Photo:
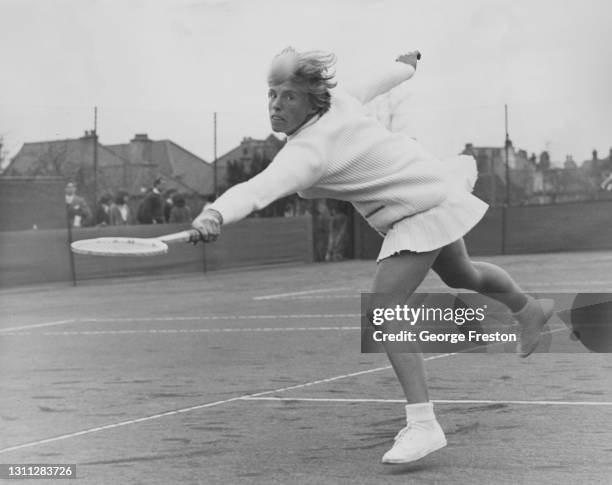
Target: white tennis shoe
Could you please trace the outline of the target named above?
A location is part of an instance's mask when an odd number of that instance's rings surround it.
[[[536,349],[540,340],[542,330],[544,326],[552,316],[554,312],[554,300],[550,299],[535,300],[532,296],[528,296],[528,301],[524,308],[513,315],[520,327],[519,334],[519,340],[516,351],[522,357],[527,357]]]
[[[400,431],[395,438],[395,442],[393,446],[382,458],[382,463],[387,464],[401,464],[413,462],[447,445],[447,441],[443,431],[435,417],[433,419],[423,420],[408,421],[407,426]]]

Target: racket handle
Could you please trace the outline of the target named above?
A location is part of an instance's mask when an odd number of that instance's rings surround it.
[[[157,239],[165,243],[188,242],[196,243],[202,240],[202,235],[198,230],[194,229],[183,231],[158,237]]]

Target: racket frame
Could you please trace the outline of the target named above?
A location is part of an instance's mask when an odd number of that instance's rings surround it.
[[[168,249],[168,244],[183,242],[191,242],[195,243],[202,240],[201,233],[195,229],[192,229],[151,238],[121,237],[106,237],[87,239],[75,241],[71,244],[71,251],[77,254],[95,256],[120,257],[138,257],[155,256],[167,253]],[[121,251],[113,250],[113,244],[120,245],[128,244],[135,246],[139,245],[143,248],[148,248],[141,251]]]

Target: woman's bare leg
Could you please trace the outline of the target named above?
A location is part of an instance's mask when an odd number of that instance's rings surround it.
[[[453,288],[468,289],[488,296],[501,302],[507,306],[514,312],[520,311],[526,304],[528,299],[519,286],[505,270],[498,266],[484,262],[475,262],[471,260],[467,252],[464,241],[460,239],[442,249],[433,265],[433,269],[447,285]]]
[[[369,304],[369,308],[389,308],[406,304],[414,292],[424,279],[432,265],[438,255],[438,250],[424,253],[403,252],[383,260],[379,263],[372,288],[372,300]],[[408,403],[428,402],[428,394],[423,359],[417,343],[411,343],[405,342],[405,348],[406,352],[394,353],[386,349],[388,357],[406,397]]]
[[[411,463],[445,446],[447,442],[443,431],[435,417],[433,405],[429,400],[424,365],[424,360],[417,343],[402,342],[402,353],[394,353],[390,347],[384,346],[390,361],[406,397],[406,427],[399,432],[391,449],[384,454],[382,461],[387,464]],[[380,263],[375,277],[369,309],[380,308],[393,308],[398,305],[418,306],[418,297],[413,296],[414,292],[421,283],[438,255],[439,250],[425,253],[404,252],[386,259]],[[385,324],[388,330],[394,331],[389,324]],[[401,330],[402,322],[399,322],[397,330]]]
[[[454,288],[462,288],[472,290],[488,296],[501,302],[511,309],[520,326],[519,343],[517,347],[518,354],[523,357],[527,357],[537,348],[543,327],[554,313],[554,301],[550,299],[536,300],[524,294],[518,285],[505,270],[495,265],[484,262],[472,262],[468,254],[463,239],[461,239],[443,248],[433,265],[434,270],[446,284]]]

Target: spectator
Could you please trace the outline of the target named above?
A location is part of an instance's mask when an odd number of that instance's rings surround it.
[[[186,205],[186,201],[183,195],[178,193],[173,196],[173,204],[171,208],[168,222],[173,223],[184,223],[191,222],[193,218],[190,208]]]
[[[110,224],[110,210],[112,199],[110,194],[106,193],[101,196],[99,200],[96,208],[95,225],[100,226],[105,226]]]
[[[326,257],[329,244],[330,229],[331,221],[331,215],[325,199],[314,200],[313,207],[314,242],[315,261],[324,261]]]
[[[345,258],[344,252],[347,234],[348,222],[348,216],[342,212],[337,201],[332,201],[332,207],[330,211],[328,246],[326,254],[325,261],[339,261]]]
[[[145,196],[138,209],[138,222],[144,224],[151,224],[164,223],[164,200],[161,194],[161,190],[163,190],[163,181],[161,178],[157,178],[154,182],[152,188]]]
[[[130,208],[128,204],[129,200],[129,195],[124,191],[119,191],[116,196],[113,203],[110,208],[110,225],[126,225],[130,224],[131,220]]]
[[[290,202],[286,204],[284,212],[284,217],[292,217],[296,215],[294,205]]]
[[[92,216],[91,211],[85,199],[76,194],[76,186],[73,182],[69,182],[66,186],[65,191],[65,200],[68,217],[71,227],[81,227],[89,225]]]
[[[170,213],[172,208],[174,204],[173,199],[175,194],[177,194],[177,190],[172,188],[167,190],[164,194],[164,221],[169,223]]]

